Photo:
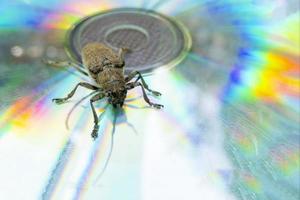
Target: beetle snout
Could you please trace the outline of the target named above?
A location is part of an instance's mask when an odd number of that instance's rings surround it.
[[[114,108],[122,108],[123,104],[124,103],[120,103],[116,104],[112,104]]]
[[[108,99],[108,102],[114,106],[115,107],[122,107],[124,103],[124,98],[120,97],[112,97]]]

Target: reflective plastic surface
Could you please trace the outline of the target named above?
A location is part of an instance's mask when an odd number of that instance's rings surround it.
[[[299,120],[299,89],[299,1],[287,1],[223,0],[219,1],[205,0],[133,1],[129,0],[99,1],[68,0],[62,1],[15,0],[0,2],[0,117],[0,199],[52,199],[159,200],[172,199],[207,200],[264,199],[299,200],[299,166]],[[120,7],[134,7],[148,9],[173,17],[187,28],[191,34],[193,46],[185,60],[174,68],[145,77],[149,87],[162,93],[160,98],[151,97],[152,101],[164,104],[164,109],[158,110],[147,107],[138,88],[130,91],[123,110],[115,110],[102,101],[97,104],[97,111],[101,117],[99,136],[95,142],[90,136],[93,126],[93,118],[88,98],[79,101],[91,91],[80,89],[71,100],[61,105],[54,104],[50,99],[66,96],[78,82],[89,80],[71,68],[54,68],[41,63],[42,58],[64,60],[68,59],[64,49],[65,36],[74,23],[86,16],[110,9]]]

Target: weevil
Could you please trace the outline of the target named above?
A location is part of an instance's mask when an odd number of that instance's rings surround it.
[[[81,50],[82,62],[83,67],[76,63],[65,61],[57,62],[59,61],[43,60],[46,64],[54,66],[71,66],[77,69],[77,70],[91,79],[92,83],[82,82],[78,83],[70,93],[65,98],[56,98],[52,99],[56,104],[60,104],[64,103],[74,95],[79,86],[96,91],[96,93],[90,98],[90,106],[93,114],[94,122],[94,126],[91,135],[93,139],[96,139],[98,135],[99,125],[98,126],[99,120],[93,103],[106,97],[108,101],[108,103],[113,105],[113,107],[122,107],[126,98],[127,91],[136,87],[140,86],[142,90],[144,100],[151,106],[160,110],[164,105],[153,103],[150,101],[145,90],[150,92],[156,96],[160,96],[161,93],[150,89],[146,83],[142,75],[139,71],[133,71],[127,76],[125,76],[124,71],[125,64],[124,57],[126,52],[131,51],[126,48],[119,48],[117,53],[111,48],[101,43],[93,42],[85,45]],[[137,77],[134,82],[131,80]]]

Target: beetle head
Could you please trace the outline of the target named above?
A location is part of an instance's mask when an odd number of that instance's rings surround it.
[[[115,107],[122,107],[127,94],[127,90],[126,89],[122,87],[123,88],[121,88],[117,90],[110,91],[108,94],[108,102],[114,106]]]

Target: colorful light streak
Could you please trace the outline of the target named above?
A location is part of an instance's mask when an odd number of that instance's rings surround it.
[[[223,96],[226,102],[257,102],[275,106],[279,105],[291,109],[296,108],[299,97],[299,45],[299,26],[298,14],[293,15],[292,19],[288,18],[283,26],[278,26],[270,31],[258,31],[258,27],[263,24],[260,17],[269,13],[261,10],[257,13],[250,11],[255,9],[251,1],[224,1],[189,1],[150,2],[149,6],[173,15],[178,15],[182,12],[198,6],[207,8],[209,14],[217,18],[222,18],[228,22],[224,26],[237,29],[242,38],[251,40],[254,47],[244,47],[240,49],[239,62],[232,71],[229,82]],[[69,175],[74,171],[78,172],[73,180],[75,185],[70,195],[72,199],[79,199],[84,197],[98,171],[97,166],[102,166],[105,161],[114,130],[113,126],[106,125],[112,119],[106,119],[104,124],[109,128],[103,128],[103,135],[93,144],[87,136],[90,129],[87,123],[91,121],[91,117],[85,117],[89,114],[88,107],[77,115],[77,119],[70,134],[65,135],[60,143],[60,152],[55,160],[43,192],[44,199],[52,199],[59,198],[69,190],[64,190],[70,179]],[[282,179],[293,177],[299,173],[299,153],[297,149],[289,149],[278,157],[279,152],[273,142],[286,138],[285,132],[280,135],[272,125],[279,121],[270,119],[260,123],[253,117],[249,121],[243,120],[236,122],[235,126],[252,123],[258,123],[262,131],[252,129],[251,125],[228,133],[231,140],[231,151],[239,149],[233,154],[243,168],[250,168],[249,172],[240,177],[245,191],[252,192],[262,197],[271,184],[264,172],[254,169],[261,169],[261,166],[249,167],[252,159],[262,160],[270,155],[274,169],[270,171],[280,180],[273,184],[282,185]],[[115,7],[120,2],[86,1],[73,1],[56,2],[52,8],[48,8],[46,2],[30,1],[32,3],[1,4],[0,11],[6,12],[0,20],[0,28],[20,28],[24,27],[67,30],[72,24],[82,17],[106,9]],[[61,75],[50,80],[47,84],[32,92],[32,94],[17,101],[1,114],[0,121],[0,133],[2,137],[7,133],[28,136],[30,126],[35,127],[34,123],[39,120],[41,124],[56,116],[57,111],[53,112],[49,111],[51,97],[64,95],[66,88],[72,87],[72,78],[56,84],[52,91],[38,100],[35,96],[44,88],[57,82],[67,76]],[[166,82],[163,94],[173,94],[163,103],[169,105],[161,116],[164,123],[159,124],[164,131],[176,129],[179,142],[184,146],[201,144],[203,138],[199,133],[199,128],[191,115],[193,109],[192,102],[186,102],[186,96],[176,93],[182,91],[192,96],[196,89],[181,76],[173,71],[169,77],[165,77],[157,82]],[[78,171],[72,169],[81,150],[76,147],[80,146],[89,147],[85,151],[87,157],[82,161]],[[132,116],[131,108],[145,105],[141,98],[125,108],[125,112]],[[267,148],[273,145],[276,153],[270,154]],[[171,101],[174,94],[180,99],[180,103]],[[131,1],[123,1],[123,5],[136,5]],[[126,124],[126,116],[119,121]],[[80,143],[79,138],[88,138]],[[179,3],[184,4],[185,8],[179,7]],[[192,54],[189,57],[196,57],[201,56]],[[211,173],[216,177],[222,179],[215,173]],[[264,14],[258,17],[260,11]],[[142,112],[138,108],[134,111]],[[276,131],[277,135],[271,133]],[[252,138],[256,140],[255,145]],[[188,98],[192,101],[195,98]],[[282,159],[283,154],[286,158]]]
[[[1,137],[5,133],[9,131],[13,128],[25,129],[36,120],[46,115],[48,110],[49,100],[48,96],[37,99],[39,94],[44,90],[50,87],[53,83],[57,83],[67,76],[67,74],[63,73],[56,76],[51,79],[46,81],[33,90],[31,94],[22,98],[18,100],[14,103],[7,109],[1,113],[0,122]]]
[[[278,146],[276,151],[272,151],[271,154],[271,158],[274,164],[274,166],[278,168],[281,172],[287,176],[294,175],[292,174],[298,171],[299,171],[300,164],[299,151],[299,145],[296,144],[296,146],[292,144],[289,144],[292,146],[288,147],[284,145]]]
[[[31,28],[36,29],[61,29],[65,30],[69,28],[78,20],[84,16],[89,15],[110,8],[112,4],[107,1],[100,1],[94,0],[86,2],[87,1],[78,1],[74,2],[67,0],[62,1],[58,1],[55,3],[52,1],[44,1],[41,3],[38,1],[17,1],[5,3],[0,5],[0,10],[3,15],[0,19],[0,25],[1,29]]]
[[[296,180],[300,173],[299,164],[299,153],[296,149],[300,147],[290,142],[294,140],[299,140],[299,102],[300,92],[299,35],[299,12],[296,12],[275,25],[265,25],[269,28],[261,27],[261,23],[243,23],[236,25],[241,28],[242,41],[236,63],[230,74],[228,83],[225,87],[223,95],[225,119],[224,127],[226,128],[227,136],[226,146],[235,164],[237,172],[241,174],[242,172],[247,175],[240,175],[239,179],[234,181],[232,187],[242,199],[267,199],[276,197],[278,199],[295,199],[299,190],[299,181]],[[284,147],[285,151],[279,150],[282,144],[289,145]]]
[[[295,44],[299,41],[299,36],[297,37],[293,32],[299,32],[296,28],[300,22],[299,19],[295,19],[294,15],[292,15],[293,20],[287,20],[289,25],[283,24],[282,27],[281,33],[287,34],[280,37],[285,38],[285,42],[281,45],[277,42],[274,44],[268,44],[267,46],[258,48],[256,47],[252,48],[240,49],[239,58],[239,62],[232,71],[230,77],[230,81],[225,92],[225,98],[233,100],[236,99],[241,99],[253,101],[261,100],[270,103],[277,103],[287,105],[293,108],[297,108],[297,102],[289,101],[289,99],[299,99],[300,93],[300,83],[299,76],[300,72],[299,55],[299,46]],[[286,30],[292,26],[294,28],[288,31]],[[285,46],[282,50],[278,47]],[[268,34],[264,36],[268,38]],[[284,50],[289,49],[289,52]]]

